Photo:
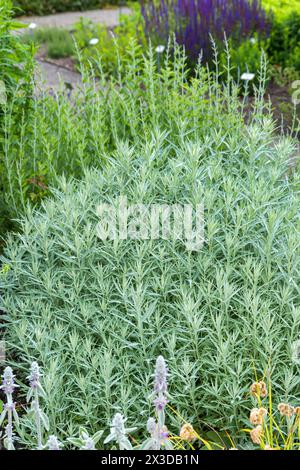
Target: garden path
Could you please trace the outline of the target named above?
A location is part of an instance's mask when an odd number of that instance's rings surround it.
[[[61,83],[65,84],[68,89],[72,88],[73,89],[81,83],[81,76],[79,73],[69,70],[64,67],[59,66],[45,61],[37,60],[36,78],[37,86],[37,91],[40,89],[48,89],[57,90],[61,87]]]
[[[29,24],[33,23],[37,25],[37,27],[55,27],[70,28],[82,18],[89,19],[94,22],[103,24],[109,27],[114,27],[118,25],[119,21],[120,14],[130,14],[130,9],[126,7],[119,7],[121,8],[109,9],[102,9],[79,12],[72,12],[53,14],[54,15],[40,16],[20,17],[19,20],[24,23]]]
[[[130,9],[126,7],[118,7],[120,8],[108,9],[102,9],[78,12],[72,12],[62,13],[44,16],[34,16],[26,17],[24,16],[19,18],[20,21],[27,24],[34,24],[38,27],[59,27],[69,29],[82,18],[88,19],[96,23],[100,23],[110,28],[112,28],[118,25],[120,14],[130,14]],[[37,59],[38,67],[36,75],[38,86],[38,88],[52,89],[56,89],[60,87],[61,82],[65,83],[67,87],[71,86],[73,88],[77,86],[81,81],[80,74],[54,63]]]

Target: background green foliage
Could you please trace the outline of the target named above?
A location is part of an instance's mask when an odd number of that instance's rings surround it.
[[[260,68],[262,49],[264,45],[264,42],[262,42],[255,37],[244,40],[240,45],[236,47],[230,46],[230,53],[232,69],[231,72],[233,75],[235,80],[240,80],[241,75],[245,72],[255,73],[255,78],[251,86],[258,83],[259,79],[258,72]],[[226,50],[222,50],[220,56],[220,63],[223,68],[227,67],[226,66],[227,58],[227,54]]]
[[[283,67],[292,67],[296,70],[300,71],[300,60],[299,56],[300,48],[300,13],[295,12],[281,20],[275,18],[271,32],[270,38],[267,45],[267,50],[272,63],[279,64]]]
[[[121,57],[124,62],[130,59],[129,49],[128,46],[133,39],[136,39],[144,51],[146,48],[146,39],[144,35],[142,19],[139,7],[134,9],[131,15],[121,15],[120,20],[120,24],[112,31],[108,30],[105,26],[93,24],[92,22],[82,19],[79,23],[75,25],[74,39],[80,50],[81,58],[84,64],[93,64],[97,58],[101,57],[101,62],[104,73],[116,75],[118,68],[118,61]],[[97,38],[99,42],[94,46],[90,46],[89,41],[93,38]],[[116,54],[116,49],[115,44],[116,40],[118,44],[118,54]]]
[[[21,8],[25,14],[48,14],[58,12],[82,10],[85,10],[93,8],[100,8],[106,5],[121,5],[125,3],[125,0],[51,0],[14,0],[14,5]],[[300,6],[298,0],[263,0],[263,5],[267,8],[272,9],[277,16],[282,18],[288,15],[292,12],[298,11],[300,14]]]
[[[263,0],[262,2],[265,7],[272,10],[276,15],[278,19],[282,19],[287,16],[291,14],[293,12],[298,12],[300,15],[300,4],[299,0]]]
[[[10,139],[15,141],[17,146],[22,130],[22,122],[24,118],[28,114],[30,107],[30,98],[32,94],[33,66],[33,50],[32,46],[23,44],[19,37],[12,34],[12,30],[23,26],[12,20],[11,2],[6,0],[0,0],[0,72],[1,92],[0,115],[0,237],[6,229],[11,228],[10,218],[15,215],[15,207],[8,203],[7,196],[9,189],[8,172],[10,172],[5,161],[5,157],[10,151],[7,145],[7,133],[9,128],[11,133]]]
[[[125,58],[127,47],[131,39],[135,38],[144,50],[146,43],[143,20],[140,7],[137,3],[131,6],[132,14],[128,15],[121,15],[119,25],[111,31],[104,26],[95,24],[83,18],[78,24],[74,25],[73,31],[69,31],[55,28],[42,29],[38,28],[34,33],[24,35],[24,42],[29,44],[33,41],[37,44],[42,44],[46,47],[47,55],[51,58],[76,57],[74,38],[77,43],[81,53],[82,60],[86,63],[94,64],[94,59],[101,55],[103,69],[109,74],[116,74],[118,58],[115,54],[114,43],[117,37],[119,45],[119,55]],[[277,85],[290,85],[289,78],[294,75],[297,80],[300,69],[299,51],[300,47],[300,16],[299,9],[282,15],[277,8],[272,24],[270,36],[267,40],[260,39],[256,36],[244,40],[237,46],[231,47],[231,60],[234,78],[238,79],[242,73],[248,70],[256,74],[256,84],[262,48],[267,51],[270,64],[270,75],[277,80]],[[226,63],[226,53],[222,44],[219,51],[219,57],[222,65]],[[93,37],[98,39],[98,45],[92,46],[88,43]]]
[[[69,30],[61,28],[53,27],[48,28],[37,28],[33,33],[29,32],[25,32],[22,37],[22,42],[29,44],[33,44],[37,45],[37,47],[41,46],[46,48],[46,53],[48,57],[54,59],[75,56],[75,46],[73,37]]]
[[[45,15],[54,13],[58,12],[75,11],[82,11],[86,10],[91,9],[103,8],[108,5],[124,5],[124,0],[56,0],[14,0],[14,6],[15,6],[21,9],[20,14],[28,14]]]

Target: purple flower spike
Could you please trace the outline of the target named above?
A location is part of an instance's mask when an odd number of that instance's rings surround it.
[[[217,44],[223,43],[225,32],[228,39],[232,39],[236,44],[240,44],[240,38],[250,38],[255,31],[259,37],[266,37],[269,33],[272,16],[263,8],[261,0],[158,0],[142,0],[142,14],[144,18],[146,36],[152,39],[154,43],[167,43],[168,37],[174,33],[178,44],[185,47],[190,60],[196,60],[201,52],[206,63],[212,60],[212,52],[210,35],[212,35]]]

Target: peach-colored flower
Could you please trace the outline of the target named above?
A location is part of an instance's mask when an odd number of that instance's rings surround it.
[[[291,406],[291,405],[283,403],[281,403],[278,405],[278,409],[281,415],[284,416],[291,417],[294,413],[294,407]]]
[[[265,398],[267,394],[267,388],[265,382],[261,381],[257,382],[256,382],[251,385],[250,390],[251,394],[257,397]]]
[[[264,408],[253,408],[250,413],[250,417],[249,419],[251,424],[255,426],[261,424],[263,424],[264,417],[267,415],[267,410]]]
[[[258,425],[250,432],[250,436],[252,440],[252,442],[256,444],[260,444],[263,434],[263,429],[261,425]]]
[[[194,429],[193,426],[187,423],[183,425],[180,431],[180,438],[186,441],[190,442],[194,441],[197,437],[197,434]]]
[[[300,418],[300,406],[298,406],[294,408],[294,413],[296,416]]]

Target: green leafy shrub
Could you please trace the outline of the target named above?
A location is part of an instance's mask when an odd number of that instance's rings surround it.
[[[24,45],[18,36],[11,31],[24,26],[12,19],[12,5],[10,1],[2,0],[0,2],[0,237],[7,228],[11,228],[11,223],[9,219],[15,214],[14,207],[9,206],[7,196],[9,189],[8,173],[10,171],[5,160],[5,156],[10,150],[7,146],[8,138],[15,141],[17,146],[22,132],[22,122],[29,111],[30,107],[30,98],[32,94],[33,67],[33,50],[32,46]],[[7,136],[9,128],[11,135]]]
[[[280,20],[276,18],[272,28],[268,44],[267,51],[270,57],[271,63],[279,65],[283,67],[288,67],[300,71],[299,51],[300,45],[300,13],[294,12]]]
[[[25,44],[34,44],[37,46],[42,46],[46,48],[47,56],[54,59],[59,58],[70,57],[75,55],[75,47],[73,38],[70,31],[66,30],[62,28],[50,27],[52,28],[37,28],[33,33],[23,33],[22,39]]]
[[[261,59],[262,50],[264,46],[264,42],[259,40],[255,37],[242,41],[239,47],[230,47],[231,64],[232,68],[231,72],[235,80],[239,80],[242,74],[246,72],[255,73],[255,79],[254,83],[258,84],[259,78],[259,74]],[[227,57],[227,52],[223,50],[220,55],[220,63],[223,69],[226,69]]]
[[[19,12],[22,14],[32,14],[43,15],[52,14],[57,12],[76,11],[82,11],[91,9],[102,8],[106,6],[107,4],[112,5],[120,5],[124,4],[124,0],[108,0],[110,1],[102,0],[37,0],[14,0],[14,5],[20,9]]]
[[[95,64],[95,59],[101,57],[101,63],[104,73],[116,75],[118,72],[118,62],[121,58],[122,62],[130,60],[130,51],[128,47],[131,41],[135,39],[144,50],[146,49],[146,41],[143,30],[141,13],[139,7],[133,9],[132,15],[120,15],[120,24],[112,31],[108,30],[105,26],[95,24],[90,21],[83,19],[75,26],[74,38],[80,50],[81,58],[84,64]],[[91,44],[90,40],[96,40],[97,44]],[[116,41],[118,45],[118,54],[116,54]]]
[[[142,58],[134,48],[131,60],[122,64],[118,78],[105,88],[89,82],[85,74],[85,86],[74,103],[60,96],[55,99],[49,97],[37,105],[37,128],[22,141],[31,159],[49,169],[48,179],[58,185],[39,211],[28,208],[26,216],[21,218],[22,235],[9,237],[3,262],[11,268],[1,275],[1,307],[5,312],[7,352],[17,360],[19,369],[26,371],[27,360],[38,360],[45,372],[46,410],[53,432],[72,436],[79,423],[85,423],[93,433],[106,424],[119,406],[126,416],[147,416],[149,412],[149,361],[160,353],[166,357],[173,372],[169,389],[175,409],[196,426],[204,420],[218,428],[240,429],[249,401],[247,390],[253,374],[252,363],[262,375],[270,359],[272,379],[283,386],[277,392],[293,398],[299,386],[299,373],[292,361],[293,342],[298,339],[300,323],[299,294],[296,281],[299,276],[299,195],[297,191],[299,172],[288,174],[289,162],[295,150],[292,141],[286,138],[274,144],[274,129],[271,120],[262,116],[264,91],[261,84],[255,100],[255,111],[247,126],[243,122],[237,92],[230,78],[226,87],[219,87],[218,78],[198,67],[195,79],[188,79],[180,49],[171,63],[166,58],[158,73],[152,52]],[[200,252],[189,252],[180,240],[148,240],[101,241],[96,234],[96,208],[101,202],[113,203],[120,194],[126,196],[131,203],[204,203],[206,244]],[[80,183],[56,177],[60,172],[84,177]],[[89,166],[99,166],[101,170],[92,169],[81,172]]]
[[[279,65],[274,65],[270,67],[270,77],[274,79],[275,83],[283,87],[291,87],[292,83],[297,80],[299,76],[299,72],[293,67],[288,67],[284,68]],[[293,92],[292,88],[290,91]]]
[[[292,13],[295,12],[300,13],[300,5],[298,0],[263,0],[262,2],[264,7],[266,7],[271,10],[275,13],[277,18],[279,19],[283,19],[288,16]]]

